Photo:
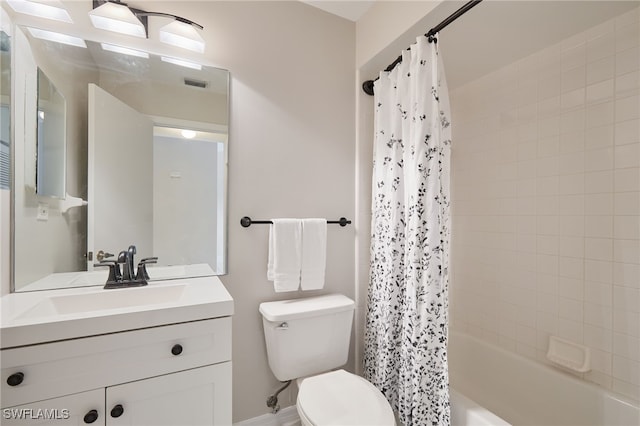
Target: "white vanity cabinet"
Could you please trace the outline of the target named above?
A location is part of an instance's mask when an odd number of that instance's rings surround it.
[[[73,424],[157,426],[166,425],[231,425],[231,317],[222,317],[65,340],[6,349],[2,350],[0,401],[2,408],[1,425]]]

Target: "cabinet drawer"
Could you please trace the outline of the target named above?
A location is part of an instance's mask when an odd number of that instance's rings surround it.
[[[231,360],[231,317],[198,321],[64,341],[5,350],[0,353],[2,357],[0,407],[7,407],[126,382]],[[16,372],[24,376],[19,384],[11,386],[7,383],[10,376],[17,378]]]

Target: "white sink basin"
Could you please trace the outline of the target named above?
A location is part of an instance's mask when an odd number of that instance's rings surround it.
[[[141,307],[178,301],[184,292],[185,284],[164,286],[151,286],[106,290],[91,293],[54,296],[43,299],[34,306],[16,317],[16,319],[25,319],[56,315],[74,314],[126,308]]]
[[[75,338],[187,322],[233,315],[233,300],[218,277],[209,276],[152,282],[148,286],[106,290],[101,287],[84,287],[16,293],[11,293],[0,298],[0,349]]]

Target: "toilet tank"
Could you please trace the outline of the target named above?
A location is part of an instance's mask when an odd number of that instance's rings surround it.
[[[268,359],[271,370],[278,380],[285,381],[316,374],[342,366],[347,362],[353,317],[354,301],[341,294],[332,294],[323,296],[262,303],[259,309],[263,317],[263,323]]]

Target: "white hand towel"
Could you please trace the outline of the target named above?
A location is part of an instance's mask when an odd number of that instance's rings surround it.
[[[325,279],[327,227],[326,219],[302,219],[302,251],[301,290],[314,290],[323,288]]]
[[[267,279],[274,282],[274,288],[276,292],[297,291],[300,284],[302,231],[301,220],[297,219],[272,219],[273,224],[270,227]]]

